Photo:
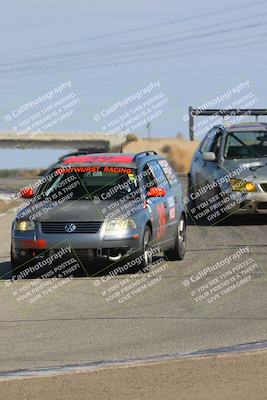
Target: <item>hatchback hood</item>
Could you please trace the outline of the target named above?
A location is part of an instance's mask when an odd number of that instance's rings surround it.
[[[253,176],[256,179],[267,182],[267,158],[262,158],[258,159],[253,159],[231,160],[224,160],[222,164],[222,168],[224,168],[227,172],[227,173],[236,171],[241,170],[240,175],[239,173],[236,177],[241,179],[249,176]]]
[[[37,222],[46,221],[58,221],[65,222],[82,221],[86,222],[91,221],[103,221],[106,219],[124,218],[126,213],[128,218],[131,214],[131,210],[136,209],[137,203],[140,204],[140,200],[127,201],[127,208],[123,208],[124,202],[120,203],[119,200],[109,200],[101,201],[97,204],[91,200],[79,200],[77,201],[68,201],[59,206],[56,202],[51,202],[43,204],[42,202],[35,202],[21,210],[17,215],[17,219],[30,219]]]

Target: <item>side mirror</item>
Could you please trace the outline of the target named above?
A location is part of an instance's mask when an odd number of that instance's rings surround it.
[[[147,197],[162,197],[166,195],[166,190],[164,188],[152,187],[148,190]]]
[[[29,199],[34,197],[34,190],[31,188],[24,188],[20,190],[20,197],[23,198]]]
[[[206,161],[214,161],[216,160],[216,156],[214,152],[205,152],[201,155],[203,156],[203,160]]]

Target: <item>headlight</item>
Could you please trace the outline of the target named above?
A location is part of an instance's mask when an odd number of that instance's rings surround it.
[[[253,192],[257,191],[257,188],[255,184],[251,182],[242,180],[243,179],[230,179],[230,184],[233,191],[248,192]]]
[[[120,219],[114,220],[116,219],[112,220],[108,220],[104,222],[104,232],[110,234],[114,234],[116,235],[119,231],[123,231],[128,229],[132,229],[136,228],[136,226],[135,222],[131,219]]]
[[[32,221],[15,221],[14,229],[20,231],[34,231],[35,227],[34,222]]]

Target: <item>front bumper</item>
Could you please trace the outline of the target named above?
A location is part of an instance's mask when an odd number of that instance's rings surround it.
[[[237,214],[267,214],[267,193],[263,192],[254,192],[250,193],[247,193],[244,199],[244,193],[237,193],[235,197],[236,204],[232,211],[231,209],[229,213],[230,214],[234,213]]]
[[[142,247],[142,235],[140,229],[133,229],[122,234],[118,235],[103,235],[102,231],[92,234],[82,234],[78,233],[62,234],[44,234],[41,230],[40,226],[37,226],[35,232],[26,232],[12,231],[12,252],[13,258],[21,262],[25,262],[35,257],[40,258],[50,256],[58,250],[70,245],[72,252],[72,256],[76,256],[81,259],[91,260],[97,258],[108,258],[115,259],[128,253],[134,252]]]

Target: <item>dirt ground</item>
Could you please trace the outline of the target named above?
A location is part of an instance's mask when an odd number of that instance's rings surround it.
[[[164,399],[169,400],[262,400],[266,399],[267,387],[267,351],[222,355],[185,359],[180,359],[173,361],[135,366],[110,367],[89,372],[69,373],[63,375],[38,378],[24,378],[8,381],[0,381],[0,400],[8,400],[24,399],[31,400],[63,399],[70,400],[132,400],[147,399],[160,400]]]

